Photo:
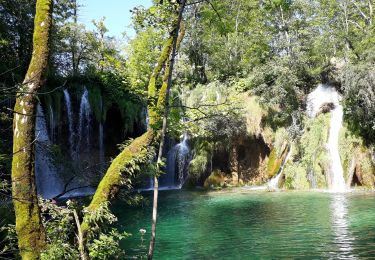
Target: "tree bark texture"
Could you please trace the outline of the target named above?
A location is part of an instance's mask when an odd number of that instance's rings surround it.
[[[45,76],[47,68],[49,49],[48,45],[52,19],[52,0],[38,0],[36,3],[36,12],[34,24],[33,45],[33,52],[31,61],[23,83],[19,88],[14,109],[13,130],[13,150],[12,173],[12,193],[16,219],[16,231],[18,239],[18,245],[22,259],[39,259],[40,253],[45,247],[46,240],[39,209],[35,179],[34,159],[35,141],[35,120],[37,100],[36,96],[38,91],[44,83]]]
[[[163,84],[160,93],[158,103],[158,108],[163,108],[163,117],[162,128],[160,138],[159,148],[157,161],[157,165],[158,169],[162,161],[163,150],[165,138],[167,130],[168,117],[169,113],[169,101],[170,91],[172,84],[172,75],[177,49],[181,41],[184,34],[184,27],[182,30],[181,37],[179,37],[180,26],[182,21],[182,17],[186,1],[187,0],[182,0],[180,6],[178,17],[175,30],[173,37],[172,51],[170,60],[164,74],[163,80]],[[150,260],[154,257],[153,256],[156,238],[157,210],[158,200],[158,176],[154,176],[154,193],[153,200],[152,223],[151,238],[149,247],[148,258]]]

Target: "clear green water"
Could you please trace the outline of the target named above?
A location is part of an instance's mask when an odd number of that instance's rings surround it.
[[[238,190],[238,191],[209,193],[181,191],[161,191],[160,194],[155,259],[364,259],[375,258],[375,193],[354,193],[344,194],[288,192],[251,192]],[[115,212],[119,218],[119,225],[121,229],[134,234],[129,238],[121,243],[129,258],[146,254],[150,232],[151,207],[147,205],[143,208],[129,208],[117,203],[115,207]],[[147,229],[145,240],[142,244],[139,229]]]

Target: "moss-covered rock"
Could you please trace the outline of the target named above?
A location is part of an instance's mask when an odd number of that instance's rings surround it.
[[[204,183],[204,187],[207,189],[215,189],[219,188],[224,187],[226,182],[225,173],[222,172],[218,170],[214,170],[210,175],[205,181]]]
[[[306,190],[310,188],[310,186],[309,182],[307,178],[306,167],[302,164],[297,162],[295,163],[288,163],[284,169],[285,178],[284,187],[287,189]]]
[[[268,164],[267,169],[268,177],[271,178],[275,176],[279,170],[281,166],[282,162],[282,158],[279,158],[277,155],[277,151],[274,147],[272,150],[268,159]]]
[[[374,189],[375,173],[375,169],[371,159],[371,155],[369,149],[364,145],[364,141],[359,137],[353,134],[347,127],[343,127],[340,132],[339,141],[339,149],[341,161],[343,165],[344,175],[348,188],[355,185],[360,185],[367,189]]]
[[[275,176],[279,171],[287,155],[289,148],[289,137],[287,132],[285,128],[279,128],[274,135],[273,149],[272,149],[268,159],[267,171],[269,179]]]
[[[315,118],[305,118],[304,123],[305,126],[303,134],[300,140],[292,145],[292,152],[291,156],[293,163],[287,163],[284,168],[285,178],[285,188],[294,189],[322,188],[326,188],[330,182],[328,171],[329,173],[329,159],[326,144],[328,140],[330,120],[330,114],[321,114]]]

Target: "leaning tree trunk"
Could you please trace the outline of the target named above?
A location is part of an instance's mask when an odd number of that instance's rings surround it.
[[[182,0],[180,7],[179,13],[174,35],[173,36],[173,44],[171,56],[170,60],[166,69],[160,96],[159,95],[158,106],[160,108],[164,108],[164,112],[159,147],[157,162],[157,168],[158,170],[162,160],[163,150],[166,132],[167,130],[167,122],[169,114],[169,100],[170,90],[172,83],[172,75],[176,52],[179,44],[183,37],[179,37],[179,31],[186,0]],[[153,202],[152,219],[151,238],[149,246],[148,259],[150,260],[153,258],[156,236],[157,213],[158,201],[158,191],[159,185],[157,172],[154,178],[154,189]],[[183,36],[184,33],[180,34]]]
[[[164,100],[166,97],[166,88],[163,83],[162,89],[158,89],[156,82],[160,73],[167,63],[172,51],[173,45],[173,39],[176,32],[176,25],[165,44],[158,59],[157,63],[150,77],[148,88],[148,108],[150,120],[150,129],[141,136],[137,138],[129,145],[114,159],[100,183],[89,206],[87,208],[87,212],[84,216],[81,226],[83,245],[86,247],[92,226],[89,215],[99,209],[105,203],[111,200],[117,193],[124,182],[134,177],[138,165],[145,164],[149,161],[148,155],[149,151],[155,143],[155,139],[161,127],[162,118],[161,114],[164,107]],[[84,248],[85,256],[81,259],[88,259],[88,255],[87,248]],[[184,35],[181,33],[178,40],[179,43]]]
[[[35,181],[34,160],[35,136],[35,119],[37,100],[36,96],[38,91],[44,82],[44,76],[46,71],[49,51],[48,43],[52,19],[52,0],[38,0],[36,4],[36,12],[34,24],[33,47],[33,52],[31,61],[23,83],[19,89],[16,99],[13,124],[13,150],[12,173],[12,192],[16,221],[16,230],[19,248],[22,259],[39,259],[41,250],[45,247],[45,234],[42,223],[38,201]]]
[[[165,97],[165,94],[161,93],[163,89],[158,90],[156,83],[158,77],[163,68],[166,64],[172,50],[173,37],[175,30],[172,31],[170,36],[167,40],[163,48],[157,63],[150,77],[148,88],[148,106],[151,128],[141,136],[137,138],[129,145],[114,159],[103,178],[99,184],[92,200],[87,208],[87,212],[84,217],[81,225],[82,237],[83,241],[82,245],[86,246],[90,233],[91,225],[89,216],[90,212],[94,212],[100,208],[105,203],[111,200],[116,195],[123,183],[132,178],[136,172],[137,165],[146,164],[149,160],[148,155],[150,148],[154,145],[155,137],[160,124],[161,118],[160,114],[161,108],[158,107],[159,99]],[[84,248],[85,256],[81,259],[88,259],[88,255],[87,248]]]

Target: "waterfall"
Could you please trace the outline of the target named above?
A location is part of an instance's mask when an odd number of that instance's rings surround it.
[[[187,169],[186,168],[190,160],[189,153],[189,148],[187,143],[188,137],[186,133],[183,136],[183,140],[178,145],[177,143],[178,151],[177,155],[178,173],[178,181],[180,188],[181,188],[184,183],[185,182]]]
[[[340,192],[345,191],[346,187],[343,172],[343,170],[340,158],[338,146],[339,137],[339,133],[342,126],[343,110],[342,106],[338,102],[337,98],[337,104],[335,104],[335,108],[331,111],[331,117],[330,130],[328,142],[328,147],[331,158],[331,172],[333,173],[332,186],[332,190]]]
[[[146,132],[149,128],[149,115],[147,106],[145,106],[144,110],[143,108],[143,112],[145,119],[144,123],[145,127]]]
[[[74,133],[73,118],[73,114],[71,101],[69,93],[67,89],[64,89],[63,94],[64,92],[64,96],[67,112],[68,116],[69,134],[69,138],[70,154],[71,158],[74,158]]]
[[[161,188],[175,188],[180,189],[183,185],[187,176],[187,167],[189,163],[190,159],[190,152],[188,144],[188,138],[187,134],[184,134],[182,140],[177,144],[168,152],[167,157],[166,173],[160,177],[160,184]]]
[[[78,140],[76,150],[77,155],[79,158],[80,150],[82,147],[87,150],[89,150],[90,146],[90,134],[91,114],[91,110],[88,97],[88,90],[84,87],[84,92],[81,98],[79,117],[78,138]]]
[[[330,125],[329,136],[327,146],[330,157],[331,163],[330,169],[332,177],[332,185],[331,190],[337,192],[345,191],[346,188],[343,174],[343,170],[339,153],[338,145],[339,137],[339,133],[342,126],[343,112],[343,108],[340,104],[340,96],[336,90],[336,89],[330,86],[319,84],[317,88],[312,92],[308,95],[307,104],[307,112],[310,117],[315,117],[320,111],[323,105],[329,105],[333,107],[331,111],[331,120]]]
[[[284,168],[290,156],[292,151],[291,147],[290,146],[287,154],[279,170],[278,174],[271,179],[267,184],[267,188],[271,190],[274,190],[279,188],[279,185],[280,179],[282,176]]]
[[[52,198],[59,194],[63,191],[63,184],[57,173],[57,169],[56,168],[51,161],[51,157],[49,151],[49,146],[52,144],[48,135],[47,127],[43,110],[40,104],[38,104],[37,109],[36,125],[35,132],[36,138],[35,161],[35,167],[37,188],[38,192],[43,198],[48,199]]]
[[[51,141],[53,142],[54,140],[55,132],[54,134],[55,127],[55,123],[53,109],[51,104],[49,107],[49,124]]]

